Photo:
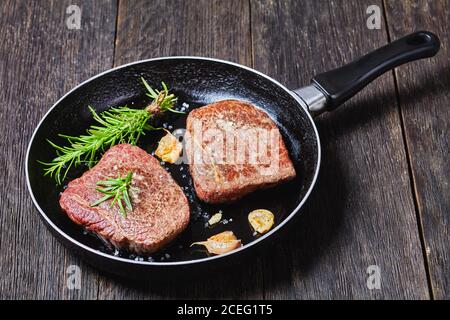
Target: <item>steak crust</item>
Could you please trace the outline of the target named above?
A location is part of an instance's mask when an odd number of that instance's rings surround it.
[[[112,244],[115,248],[128,250],[140,254],[149,254],[161,249],[183,231],[188,224],[190,215],[188,202],[183,192],[167,171],[159,165],[159,161],[138,147],[127,144],[121,144],[111,148],[104,154],[99,163],[80,177],[70,182],[60,198],[60,205],[71,220],[98,236],[106,242]],[[126,175],[129,171],[133,172],[132,184],[129,190],[133,211],[127,211],[127,218],[122,217],[117,204],[110,208],[111,200],[106,201],[95,207],[90,205],[105,195],[96,190],[98,181]]]
[[[256,190],[276,185],[292,179],[297,175],[280,132],[277,126],[267,113],[246,102],[235,100],[224,100],[195,109],[189,113],[187,120],[186,147],[187,157],[196,192],[200,199],[209,203],[221,203],[234,201]],[[264,135],[253,135],[260,131],[268,133],[265,140],[260,138]],[[257,161],[251,159],[256,153],[259,157]],[[266,145],[266,151],[259,146]]]

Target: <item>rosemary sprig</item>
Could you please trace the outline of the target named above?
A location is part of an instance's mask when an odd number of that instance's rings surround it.
[[[174,94],[170,94],[166,84],[163,82],[161,82],[163,90],[155,90],[149,86],[149,85],[142,76],[141,79],[148,92],[145,94],[149,97],[153,99],[153,102],[149,105],[148,109],[151,110],[156,106],[162,111],[169,111],[175,113],[179,113],[183,114],[184,112],[172,109],[177,100]]]
[[[142,109],[132,109],[127,107],[113,108],[98,115],[93,108],[89,106],[89,109],[92,114],[94,119],[99,125],[93,125],[88,129],[86,134],[77,137],[59,134],[59,136],[65,139],[69,142],[69,146],[59,146],[49,140],[48,141],[56,150],[58,156],[50,162],[41,162],[45,167],[45,174],[55,178],[58,185],[65,179],[71,167],[85,163],[90,169],[96,162],[97,151],[104,151],[116,144],[125,143],[136,144],[141,135],[145,135],[145,130],[156,129],[146,122],[152,117],[150,113]]]
[[[129,195],[129,189],[131,185],[133,173],[129,172],[126,177],[120,177],[120,176],[116,179],[110,178],[106,180],[98,181],[96,186],[100,186],[104,188],[96,188],[96,190],[106,195],[90,205],[94,207],[112,198],[113,199],[110,205],[111,208],[117,203],[119,207],[121,215],[125,218],[128,216],[126,210],[132,211],[133,210],[131,202]]]
[[[70,169],[84,163],[90,168],[97,162],[97,151],[102,152],[116,144],[125,143],[136,144],[141,136],[145,135],[145,131],[159,129],[154,127],[147,123],[150,118],[156,113],[160,112],[169,111],[178,113],[180,112],[173,109],[176,99],[174,95],[169,93],[166,84],[162,82],[163,90],[160,91],[152,89],[145,80],[141,78],[143,83],[147,90],[147,95],[153,98],[151,105],[144,109],[131,109],[126,106],[122,107],[112,108],[99,114],[97,114],[93,108],[89,106],[89,109],[92,114],[96,124],[91,126],[85,134],[76,137],[60,134],[59,136],[67,140],[68,146],[60,146],[49,140],[49,144],[56,150],[57,156],[49,162],[40,162],[44,167],[44,175],[48,175],[55,178],[57,184],[60,185],[67,175]]]

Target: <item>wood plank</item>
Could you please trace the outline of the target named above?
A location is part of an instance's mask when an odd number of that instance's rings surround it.
[[[416,62],[396,69],[396,78],[398,86],[400,107],[404,125],[404,132],[408,149],[408,155],[412,171],[415,193],[424,240],[433,296],[437,299],[450,299],[450,222],[449,218],[450,204],[449,181],[450,177],[449,154],[450,111],[448,107],[450,103],[450,66],[449,37],[450,1],[387,1],[386,6],[388,26],[392,39],[396,39],[403,34],[417,30],[429,30],[437,34],[440,38],[442,43],[441,50],[437,56],[429,60]],[[402,19],[396,19],[400,15],[405,17]]]
[[[93,1],[81,0],[76,2],[82,10],[81,21],[81,30],[69,30],[66,26],[66,8],[74,2],[69,0],[59,1],[2,1],[0,8],[0,75],[0,98],[1,104],[0,121],[3,127],[1,143],[2,151],[0,158],[2,175],[0,206],[2,210],[0,217],[1,236],[0,241],[0,299],[27,299],[96,298],[98,285],[97,273],[58,243],[40,220],[27,191],[24,173],[24,164],[26,148],[36,125],[46,111],[62,94],[81,81],[101,71],[111,67],[113,54],[116,1],[112,0]],[[66,270],[69,265],[79,265],[82,273],[81,290],[68,290],[66,284]]]
[[[118,24],[118,32],[116,42],[116,51],[115,64],[118,65],[146,58],[179,55],[192,55],[226,59],[243,64],[251,65],[251,55],[249,21],[249,6],[248,1],[242,0],[223,1],[215,0],[211,1],[205,0],[200,1],[162,0],[153,1],[151,7],[147,2],[139,0],[135,1],[120,1],[120,8]]]
[[[334,112],[317,119],[323,148],[322,169],[317,187],[294,232],[289,233],[281,249],[265,261],[264,275],[267,298],[316,298],[401,299],[429,299],[425,269],[411,189],[392,74],[387,74],[378,79],[349,103]],[[366,8],[373,3],[382,8],[381,1],[251,1],[251,18],[255,68],[272,76],[293,89],[306,84],[314,74],[334,68],[388,42],[385,24],[380,31],[366,28]],[[379,266],[381,274],[381,289],[368,290],[366,269],[371,265]]]
[[[115,64],[119,65],[136,60],[155,57],[173,55],[196,55],[227,59],[251,66],[251,51],[249,13],[249,2],[236,0],[229,1],[211,0],[192,1],[172,0],[156,0],[150,5],[145,1],[120,1],[116,46]],[[231,272],[227,275],[220,275],[216,280],[206,279],[193,282],[188,285],[173,283],[169,285],[158,285],[150,283],[135,283],[116,279],[113,283],[110,278],[101,276],[100,281],[99,298],[111,299],[200,298],[262,298],[263,294],[260,265],[256,263]]]

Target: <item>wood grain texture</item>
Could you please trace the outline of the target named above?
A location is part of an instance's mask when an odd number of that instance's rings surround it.
[[[196,55],[227,59],[247,65],[251,65],[250,17],[249,2],[236,0],[229,1],[213,0],[190,1],[174,0],[156,0],[151,5],[146,1],[120,1],[115,56],[115,64],[118,65],[137,60],[148,58],[172,55]],[[255,264],[233,269],[227,274],[220,274],[214,280],[210,278],[192,281],[188,284],[171,283],[163,285],[143,282],[141,283],[116,279],[113,283],[109,277],[100,277],[99,299],[166,299],[177,298],[244,299],[253,298],[258,299],[263,297],[261,266],[256,261]]]
[[[437,299],[450,299],[450,194],[449,190],[450,170],[449,162],[450,148],[449,142],[450,124],[450,53],[449,48],[450,38],[449,33],[450,1],[386,1],[386,8],[388,25],[391,37],[395,39],[406,33],[418,30],[429,30],[437,34],[441,40],[441,50],[436,57],[397,68],[396,73],[399,95],[399,102],[404,125],[404,131],[413,178],[415,193],[424,240],[433,296]],[[396,19],[401,15],[404,19]]]
[[[67,250],[53,237],[40,220],[26,188],[24,165],[26,150],[32,132],[43,115],[62,94],[78,83],[112,65],[114,31],[116,10],[115,1],[76,1],[82,11],[82,30],[69,30],[66,26],[66,9],[73,1],[12,1],[2,1],[0,8],[0,82],[0,121],[2,128],[0,167],[1,172],[0,223],[0,271],[2,275],[0,279],[0,299],[23,299],[96,298],[98,286],[97,272],[83,263],[73,254]],[[79,265],[82,273],[82,285],[80,290],[68,290],[66,284],[66,268],[70,265]]]
[[[322,167],[317,187],[293,232],[289,234],[276,254],[266,259],[264,264],[265,294],[266,298],[298,298],[315,299],[319,298],[398,299],[429,299],[425,269],[415,212],[396,98],[393,76],[390,72],[377,80],[351,101],[333,113],[326,114],[317,120],[323,148]],[[310,78],[315,74],[334,68],[384,44],[388,41],[385,25],[381,30],[369,30],[366,26],[366,8],[375,3],[382,9],[381,1],[251,1],[251,13],[254,67],[272,76],[293,89],[309,83]],[[366,269],[371,265],[379,265],[381,273],[381,290],[368,290]]]
[[[192,55],[226,59],[247,65],[251,65],[251,49],[249,17],[249,4],[247,0],[231,0],[227,1],[213,0],[190,1],[172,0],[160,0],[152,1],[152,5],[145,1],[136,0],[128,1],[121,0],[118,20],[116,44],[115,65],[120,65],[125,63],[148,58],[179,55]]]

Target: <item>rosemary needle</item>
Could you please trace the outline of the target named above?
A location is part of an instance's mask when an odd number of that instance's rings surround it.
[[[97,186],[104,187],[102,188],[96,188],[96,190],[106,195],[91,204],[92,208],[112,198],[113,199],[110,205],[111,208],[117,203],[119,207],[121,215],[126,219],[127,215],[126,210],[132,211],[133,210],[131,202],[129,195],[129,189],[131,185],[133,173],[129,172],[125,177],[120,177],[120,176],[116,179],[111,178],[97,182]]]

